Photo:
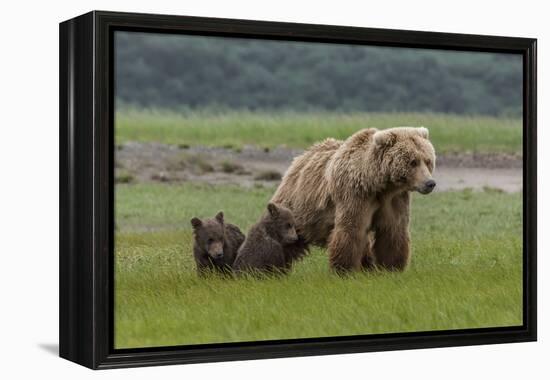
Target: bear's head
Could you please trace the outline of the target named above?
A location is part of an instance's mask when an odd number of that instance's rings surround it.
[[[270,202],[267,207],[267,216],[266,214],[270,232],[284,245],[293,243],[297,241],[298,237],[295,226],[296,225],[294,217],[291,211],[287,208]]]
[[[417,191],[422,194],[429,194],[434,188],[436,183],[432,176],[436,161],[435,151],[429,139],[429,134],[428,129],[421,127],[417,128],[409,127],[399,127],[375,132],[373,136],[375,147],[379,154],[381,171],[386,173],[390,183],[393,187],[407,191]]]
[[[201,248],[214,260],[219,260],[223,258],[224,252],[224,217],[223,212],[220,211],[213,219],[208,219],[202,220],[196,217],[191,219],[191,224],[193,228],[195,240],[195,243]]]

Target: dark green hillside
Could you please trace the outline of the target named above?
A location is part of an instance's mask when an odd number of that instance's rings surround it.
[[[119,103],[151,107],[174,108],[223,108],[316,110],[321,109],[334,111],[425,112],[441,112],[517,116],[521,113],[521,57],[515,55],[358,46],[236,39],[225,39],[216,37],[178,36],[118,32],[116,39],[116,92]]]

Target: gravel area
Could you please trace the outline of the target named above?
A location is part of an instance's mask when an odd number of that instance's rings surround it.
[[[161,182],[200,182],[214,184],[235,184],[246,187],[257,186],[276,186],[294,157],[300,154],[302,150],[283,147],[264,149],[253,146],[245,146],[240,149],[201,146],[185,147],[155,143],[142,143],[132,142],[118,146],[115,155],[116,177],[118,183]],[[438,155],[436,170],[434,174],[438,184],[437,191],[458,190],[468,188],[479,190],[488,187],[508,192],[522,191],[522,156],[512,154],[466,153],[454,154]]]

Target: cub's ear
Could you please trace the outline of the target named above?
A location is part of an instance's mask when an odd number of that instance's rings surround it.
[[[194,229],[196,229],[202,226],[202,222],[199,218],[195,217],[191,219],[191,224]]]
[[[428,139],[429,137],[429,130],[427,128],[423,127],[420,127],[416,129],[422,138]]]
[[[218,222],[223,224],[224,222],[224,216],[223,211],[221,211],[216,214],[215,218]]]
[[[373,138],[375,145],[380,147],[393,145],[395,142],[396,137],[394,133],[390,131],[385,130],[381,130],[374,133]]]
[[[279,214],[279,210],[276,204],[270,202],[269,204],[268,202],[267,208],[269,212],[272,217],[277,217]]]

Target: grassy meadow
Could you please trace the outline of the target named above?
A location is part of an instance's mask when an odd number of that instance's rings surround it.
[[[325,250],[316,248],[285,277],[260,279],[244,278],[197,278],[192,253],[191,217],[211,217],[222,209],[227,219],[245,231],[257,220],[274,191],[274,187],[200,184],[181,180],[175,183],[137,182],[116,185],[115,284],[115,347],[125,348],[317,337],[520,325],[522,321],[522,193],[502,193],[498,190],[439,192],[425,196],[414,194],[411,226],[413,255],[410,267],[404,273],[370,272],[340,277],[330,272]],[[236,149],[248,144],[264,147],[285,146],[303,148],[327,137],[344,138],[364,127],[386,128],[403,125],[426,126],[438,154],[453,152],[519,153],[521,149],[521,120],[512,118],[472,117],[419,113],[262,113],[243,111],[228,112],[145,110],[122,108],[116,115],[115,144],[131,142],[157,142],[185,147],[194,145],[221,146]]]
[[[217,277],[197,278],[192,257],[192,233],[189,221],[193,216],[210,217],[223,208],[227,220],[247,229],[259,216],[274,188],[261,187],[246,189],[235,186],[216,186],[184,183],[180,184],[118,184],[116,189],[115,300],[115,347],[122,348],[297,338],[520,325],[522,321],[522,287],[521,193],[508,194],[489,189],[482,192],[465,191],[436,193],[426,196],[414,194],[412,213],[413,258],[409,269],[403,273],[372,272],[340,277],[329,272],[325,250],[316,249],[286,277],[259,280],[250,278],[226,279]]]
[[[201,111],[178,112],[166,110],[140,110],[129,108],[124,108],[116,114],[116,143],[121,144],[130,141],[148,142],[152,141],[176,145],[212,145],[238,148],[246,144],[259,145],[263,147],[271,147],[282,145],[298,148],[305,148],[316,142],[328,137],[344,139],[362,128],[373,127],[381,129],[399,126],[424,126],[429,128],[431,140],[439,154],[453,152],[494,152],[517,153],[521,151],[522,122],[520,118],[473,116],[464,116],[429,113],[333,113],[317,112],[302,113],[290,112],[270,112],[231,111],[225,112]]]

